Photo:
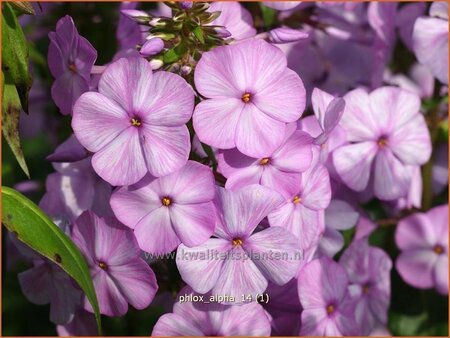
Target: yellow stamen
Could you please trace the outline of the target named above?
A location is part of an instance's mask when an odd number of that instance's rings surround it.
[[[248,103],[249,102],[251,98],[251,94],[249,93],[245,93],[241,96],[243,97],[241,98],[244,103]]]
[[[270,161],[270,159],[268,158],[262,158],[259,163],[261,164],[259,165],[267,165]]]
[[[163,205],[165,206],[169,206],[172,202],[170,198],[166,197],[164,197],[163,199],[162,197],[162,201],[161,199]]]
[[[296,204],[301,203],[302,200],[301,199],[298,195],[293,198],[293,203]]]
[[[335,310],[333,305],[328,305],[326,309],[326,310],[328,314],[332,314],[334,311]]]
[[[106,270],[108,268],[107,264],[101,261],[98,263],[98,265],[101,269]]]
[[[137,127],[141,126],[141,124],[140,120],[136,118],[132,118],[131,121],[132,126],[136,126]]]
[[[433,249],[435,253],[439,255],[443,253],[444,252],[444,248],[443,247],[439,245],[435,245]]]
[[[243,241],[239,238],[234,238],[232,241],[233,246],[239,246],[243,244]]]

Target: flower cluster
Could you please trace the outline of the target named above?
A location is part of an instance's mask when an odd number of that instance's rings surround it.
[[[94,66],[98,51],[78,32],[70,15],[61,18],[49,36],[48,65],[55,80],[50,94],[62,114],[70,116],[72,134],[47,158],[56,171],[48,176],[40,206],[77,245],[87,262],[103,316],[125,316],[130,306],[140,311],[168,296],[175,302],[148,332],[155,336],[237,336],[299,335],[318,336],[389,334],[388,313],[391,302],[391,275],[417,289],[435,288],[440,295],[448,295],[448,207],[442,193],[448,184],[447,153],[439,150],[439,127],[447,112],[443,103],[448,83],[448,25],[447,2],[432,3],[427,14],[424,4],[370,3],[342,3],[266,2],[256,11],[237,2],[168,2],[151,13],[137,8],[137,3],[122,3],[117,33],[119,49],[108,64]],[[18,275],[22,291],[30,302],[50,305],[50,317],[61,335],[95,334],[91,304],[60,267],[30,252],[14,240],[14,244],[34,266]],[[401,51],[418,61],[402,74],[390,67],[401,43]],[[374,241],[375,233],[392,226],[390,245]],[[261,12],[274,21],[263,26]]]

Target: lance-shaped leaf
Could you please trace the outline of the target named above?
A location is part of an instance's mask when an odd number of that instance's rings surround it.
[[[28,45],[20,25],[14,12],[14,11],[9,3],[3,3],[2,18],[2,70],[4,73],[6,79],[11,79],[12,83],[16,86],[22,106],[25,112],[28,112],[28,94],[32,84],[32,80],[29,74],[28,61]]]
[[[11,4],[19,13],[24,14],[31,15],[35,15],[35,12],[30,2],[28,1],[13,1],[15,2],[11,2]]]
[[[97,298],[87,263],[78,248],[62,230],[56,226],[48,216],[35,204],[30,200],[18,192],[8,187],[2,187],[1,195],[2,197],[2,222],[8,230],[14,233],[18,239],[39,253],[60,266],[65,271],[79,284],[89,300],[94,310],[100,335],[101,329],[100,314]]]
[[[30,177],[27,165],[23,153],[20,142],[19,129],[19,122],[20,118],[21,104],[17,90],[14,84],[9,83],[2,78],[3,85],[2,102],[2,131],[5,138],[18,162],[20,166],[29,178]],[[8,79],[7,74],[4,78]]]

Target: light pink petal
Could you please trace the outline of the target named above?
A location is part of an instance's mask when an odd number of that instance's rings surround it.
[[[228,189],[235,191],[252,184],[262,184],[261,179],[264,170],[265,170],[262,166],[258,165],[253,165],[243,168],[238,171],[236,171],[229,176],[226,182],[225,187]]]
[[[312,309],[303,310],[301,314],[302,325],[299,334],[303,336],[324,336],[328,326],[329,321],[327,315],[326,308],[314,308]],[[331,329],[328,329],[329,334]]]
[[[334,98],[332,95],[318,88],[314,88],[311,95],[311,101],[315,117],[316,117],[319,122],[321,127],[323,128],[324,124],[325,116],[325,114],[330,103]]]
[[[344,268],[336,262],[334,262],[331,258],[323,257],[324,258],[316,259],[309,263],[300,271],[298,279],[298,287],[300,302],[305,310],[321,308],[326,308],[329,302],[340,302],[343,298],[346,292],[348,283],[348,279]]]
[[[235,138],[236,130],[241,113],[244,108],[244,103],[239,99],[228,98],[224,99],[220,99],[206,100],[199,103],[196,107],[193,116],[193,124],[195,131],[201,142],[205,143],[209,145],[223,149],[230,149],[236,147]]]
[[[346,105],[341,121],[341,126],[346,130],[349,141],[355,142],[371,140],[375,140],[377,136],[378,128],[375,120],[377,115],[373,116],[372,110],[369,104],[369,95],[365,90],[359,89],[355,89],[344,96],[344,98]]]
[[[249,156],[259,158],[270,156],[282,143],[284,141],[286,129],[286,124],[275,120],[259,110],[255,105],[248,103],[244,107],[239,119],[236,130],[235,138],[236,146],[241,152]]]
[[[100,93],[115,101],[125,109],[129,114],[138,113],[142,114],[148,111],[148,103],[155,94],[152,90],[154,90],[152,83],[153,80],[152,69],[149,62],[142,58],[133,57],[131,58],[122,58],[110,64],[103,73],[99,82],[98,87]]]
[[[259,162],[259,160],[245,155],[240,152],[235,148],[233,149],[220,151],[217,156],[218,166],[218,170],[227,178],[233,174],[239,172],[243,169]]]
[[[434,268],[434,274],[435,286],[438,291],[443,295],[447,295],[449,291],[449,264],[448,257],[447,253],[442,255],[438,258],[438,259]]]
[[[267,280],[252,260],[248,258],[244,250],[240,247],[235,247],[231,253],[230,251],[230,257],[224,261],[220,274],[220,276],[212,291],[212,295],[224,295],[233,296],[235,300],[234,304],[238,304],[243,302],[242,295],[250,295],[254,301],[257,295],[263,293],[267,287],[268,283]]]
[[[441,237],[435,230],[436,228],[441,222],[434,217],[432,224],[426,214],[420,213],[416,213],[404,218],[398,224],[395,235],[395,240],[398,247],[402,250],[431,249],[437,244]]]
[[[192,89],[183,78],[178,75],[168,72],[160,71],[155,73],[149,87],[150,96],[145,100],[145,107],[146,115],[142,114],[145,123],[167,126],[178,126],[185,123],[191,118],[194,107],[194,93]]]
[[[81,216],[76,219],[72,232],[72,238],[87,259],[90,266],[96,266],[100,260],[110,265],[122,264],[138,256],[139,252],[132,232],[113,218],[101,218],[89,211],[85,211]]]
[[[174,174],[175,181],[172,183],[171,192],[174,199],[177,204],[187,204],[202,203],[210,201],[215,197],[215,184],[214,177],[210,168],[197,162],[192,161],[188,161],[184,167]],[[162,181],[166,180],[167,176],[161,178]]]
[[[89,92],[82,95],[75,104],[73,112],[72,127],[79,142],[91,152],[99,151],[107,145],[118,136],[121,132],[130,127],[129,117],[125,111],[116,103],[107,97],[101,94],[92,92]]]
[[[296,172],[302,172],[308,169],[311,163],[312,157],[311,144],[312,140],[310,135],[301,131],[295,131],[280,148],[275,151],[270,158],[271,164],[282,170]]]
[[[331,101],[326,110],[325,115],[323,127],[324,131],[328,133],[332,131],[338,124],[341,118],[345,108],[345,101],[341,98],[336,98]]]
[[[423,116],[418,114],[400,127],[396,128],[391,136],[390,136],[388,141],[389,147],[399,160],[406,164],[415,165],[424,165],[430,158],[432,149],[429,131]]]
[[[115,191],[112,195],[110,201],[111,206],[115,215],[122,223],[131,228],[134,229],[139,221],[148,214],[161,206],[161,201],[159,196],[148,186],[145,186],[139,189],[133,189],[130,187],[123,187]]]
[[[383,200],[393,200],[407,195],[411,180],[410,181],[410,176],[404,165],[395,157],[389,149],[382,149],[377,155],[375,160],[374,192],[377,197]]]
[[[416,20],[413,31],[413,45],[416,56],[420,63],[426,65],[437,79],[444,84],[448,84],[448,20],[428,17],[421,17]]]
[[[142,124],[140,128],[140,133],[141,145],[150,174],[157,177],[169,174],[183,167],[187,162],[190,150],[190,142],[189,131],[185,125],[177,127],[170,127]]]
[[[405,251],[400,254],[396,261],[396,268],[402,278],[409,284],[418,288],[430,288],[434,287],[434,277],[433,275],[438,256],[432,249],[422,249],[424,250]]]
[[[260,270],[267,279],[279,285],[285,284],[294,277],[298,269],[303,258],[302,253],[299,248],[299,240],[285,229],[278,227],[270,227],[253,235],[243,242],[243,249],[251,256],[255,255],[254,263]],[[270,259],[272,254],[274,258]]]
[[[333,229],[340,230],[344,230],[349,229],[355,226],[359,219],[359,213],[352,205],[345,201],[337,199],[333,199],[330,203],[328,207],[325,212],[325,218],[326,226]]]
[[[377,145],[373,142],[363,142],[340,147],[333,152],[333,162],[337,172],[346,185],[347,185],[352,189],[358,191],[363,191],[366,187],[370,178],[373,160],[377,152]]]
[[[264,186],[268,187],[282,194],[284,197],[289,198],[299,191],[301,184],[301,178],[302,174],[297,172],[286,172],[278,169],[274,166],[269,165],[265,167],[261,177],[260,184]]]
[[[136,226],[134,232],[140,248],[146,252],[158,254],[159,253],[167,253],[173,251],[181,242],[177,235],[172,227],[168,208],[164,207],[160,207],[143,218],[141,220]]]
[[[182,244],[178,248],[177,252],[176,263],[182,279],[196,291],[203,294],[211,290],[216,284],[219,278],[221,279],[225,278],[221,272],[227,252],[232,249],[232,243],[229,241],[217,238],[213,238],[199,246],[191,248],[189,248]]]
[[[54,82],[51,88],[51,94],[52,98],[57,106],[60,110],[63,115],[67,115],[72,114],[74,104],[81,95],[89,90],[89,82],[81,76],[79,74],[75,74],[69,71],[65,71],[62,76],[58,77]]]
[[[92,277],[100,309],[100,313],[109,316],[121,316],[125,314],[128,310],[128,304],[126,300],[114,282],[106,272],[101,270]],[[92,313],[94,312],[91,305],[86,296],[84,296],[84,306],[85,310]]]
[[[218,210],[222,211],[222,219],[219,219],[220,227],[232,238],[241,236],[245,237],[249,236],[260,222],[265,217],[283,203],[283,199],[281,195],[271,189],[258,185],[252,185],[241,189],[237,192],[233,192],[220,188],[218,190],[216,203]]]
[[[338,231],[327,227],[324,233],[322,238],[320,239],[319,250],[320,253],[331,257],[335,256],[344,246],[344,239],[342,234]]]
[[[144,158],[141,147],[137,128],[129,128],[120,134],[106,146],[92,156],[92,165],[97,174],[106,181],[114,186],[134,184],[146,175],[148,170]]]
[[[436,17],[444,19],[448,21],[448,3],[443,1],[436,1],[431,4],[429,12],[430,16]]]
[[[221,314],[221,320],[222,324],[220,330],[220,334],[226,336],[269,336],[271,331],[270,323],[266,313],[261,305],[254,302],[250,303],[237,306],[231,306],[226,308]]]
[[[303,190],[301,196],[302,200],[301,202],[304,206],[313,210],[320,210],[324,209],[329,205],[331,197],[331,193],[330,180],[328,172],[324,166],[319,165],[314,168],[310,169],[307,173],[303,175],[302,181],[305,182]]]
[[[257,106],[262,111],[274,119],[283,122],[294,122],[300,118],[304,110],[306,103],[306,92],[303,83],[298,74],[288,68],[284,73],[282,77],[266,86],[263,90],[259,91],[251,98],[251,102]]]
[[[122,265],[111,266],[108,272],[111,279],[113,279],[116,285],[128,303],[137,309],[141,310],[145,308],[150,304],[154,297],[158,288],[155,275],[151,269],[145,261],[139,258]]]
[[[189,247],[192,247],[200,245],[210,238],[214,231],[215,224],[214,211],[214,207],[212,202],[206,202],[208,203],[186,204],[181,204],[175,203],[169,207],[170,211],[170,216],[173,227],[175,231],[182,243]]]
[[[167,313],[160,317],[154,327],[151,336],[159,337],[178,336],[203,336],[204,334],[202,331],[186,319],[177,314],[171,313]]]

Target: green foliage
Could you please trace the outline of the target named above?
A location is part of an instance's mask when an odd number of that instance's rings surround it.
[[[24,158],[20,143],[19,128],[20,110],[28,111],[28,94],[31,87],[32,81],[28,68],[28,46],[21,27],[13,10],[9,3],[3,4],[2,19],[2,130],[5,138],[12,150],[23,171],[29,176],[29,172]],[[26,4],[24,8],[26,11]]]
[[[95,291],[86,261],[77,247],[62,230],[55,225],[50,218],[31,201],[27,198],[13,189],[6,187],[2,187],[2,222],[8,230],[17,236],[17,238],[42,255],[60,266],[65,271],[80,285],[93,307],[100,333],[101,328],[99,308]]]

